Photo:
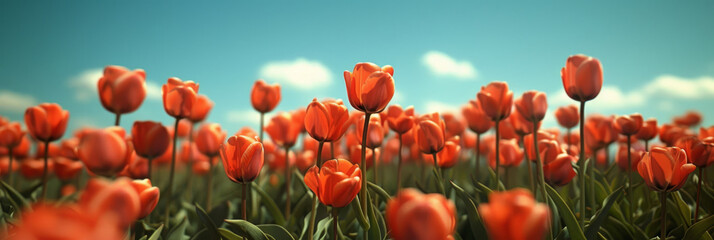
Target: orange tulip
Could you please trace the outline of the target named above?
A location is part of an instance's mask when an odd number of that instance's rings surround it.
[[[600,115],[591,115],[586,121],[584,127],[585,139],[585,143],[589,150],[597,150],[602,148],[616,141],[618,137],[618,133],[615,129],[613,125],[614,122],[612,117],[607,117]]]
[[[489,195],[489,203],[483,203],[478,206],[478,210],[482,218],[487,231],[491,240],[523,240],[527,239],[532,240],[543,239],[549,226],[550,212],[548,207],[544,204],[536,202],[533,196],[528,190],[522,189],[515,189],[510,191],[500,192],[494,192]]]
[[[160,122],[146,121],[137,121],[133,123],[132,132],[132,141],[136,154],[147,159],[152,159],[160,156],[165,153],[169,145],[169,133],[166,127],[164,127]]]
[[[0,147],[13,148],[21,143],[25,133],[24,132],[19,122],[8,123],[0,126]]]
[[[307,106],[306,113],[304,120],[304,126],[309,135],[318,141],[327,142],[335,141],[342,137],[349,126],[347,122],[349,119],[349,112],[342,102],[342,100],[323,100],[323,102],[318,102],[316,98]]]
[[[220,153],[226,175],[232,181],[238,183],[246,183],[251,182],[257,177],[261,170],[264,162],[264,153],[263,144],[259,142],[256,138],[251,139],[251,138],[244,136],[231,136],[226,143],[221,145],[220,149]]]
[[[42,177],[44,172],[44,161],[41,159],[23,159],[20,164],[20,172],[25,178],[30,179],[36,179]],[[48,172],[52,172],[54,168],[54,161],[48,161],[47,166]]]
[[[636,138],[641,140],[648,141],[652,139],[657,136],[658,131],[657,124],[657,120],[653,118],[651,118],[643,122],[642,126],[636,135]]]
[[[688,129],[675,125],[668,124],[664,124],[660,126],[658,133],[660,141],[668,146],[673,146],[678,140],[687,136],[695,135],[688,130]]]
[[[146,74],[143,69],[138,69],[131,71],[123,66],[107,66],[104,70],[103,75],[97,83],[98,91],[101,102],[105,109],[116,114],[121,114],[133,112],[142,104],[146,96],[146,84],[145,82]]]
[[[315,193],[322,204],[329,206],[338,208],[347,206],[356,196],[359,192],[362,184],[361,171],[358,165],[343,159],[336,159],[325,162],[321,168],[316,166],[311,167],[306,173],[304,177],[305,184]]]
[[[199,88],[198,84],[191,81],[184,82],[178,78],[172,77],[167,80],[167,83],[162,86],[162,95],[164,108],[167,114],[178,119],[190,117],[196,100],[196,96]]]
[[[54,162],[54,172],[58,179],[65,181],[75,178],[79,174],[82,169],[84,165],[79,161],[75,161],[67,158],[61,157],[53,158]]]
[[[687,161],[692,164],[699,168],[703,168],[708,166],[712,164],[713,162],[709,160],[714,160],[714,158],[709,157],[711,153],[714,149],[714,145],[703,142],[696,137],[691,136],[689,137],[684,137],[677,141],[676,146],[682,149],[686,152],[687,156]]]
[[[191,165],[193,174],[201,176],[205,175],[209,173],[211,169],[211,166],[209,162],[207,161],[196,161]]]
[[[488,131],[493,125],[492,121],[490,119],[483,110],[478,100],[470,100],[466,105],[462,107],[462,114],[466,120],[468,127],[473,131],[478,134],[482,134]]]
[[[152,185],[150,179],[143,179],[141,180],[134,180],[130,182],[130,184],[139,196],[140,208],[138,219],[144,218],[150,214],[154,209],[158,203],[160,193],[159,188]]]
[[[109,214],[114,216],[118,221],[120,226],[123,228],[129,227],[134,221],[138,219],[142,209],[141,201],[139,195],[132,185],[130,179],[121,177],[112,182],[99,178],[94,178],[90,179],[80,197],[78,202],[84,212],[88,214]]]
[[[391,199],[387,204],[385,212],[386,221],[390,236],[395,240],[441,240],[454,239],[451,235],[455,229],[456,219],[455,221],[456,209],[454,203],[439,194],[423,194],[414,189],[404,189],[399,192],[396,197]]]
[[[186,118],[194,123],[200,122],[204,120],[208,115],[212,108],[213,108],[214,104],[207,96],[203,95],[197,95],[194,103],[192,107],[191,114]]]
[[[538,145],[540,152],[540,158],[544,165],[552,162],[556,160],[560,154],[566,153],[561,147],[558,142],[552,139],[542,139],[538,141]]]
[[[269,142],[264,140],[264,148],[267,163],[270,170],[273,171],[285,170],[287,163],[291,167],[295,165],[296,160],[296,156],[295,151],[290,151],[288,156],[286,158],[286,152],[283,150],[274,150],[273,153],[269,154]]]
[[[78,156],[77,155],[77,148],[79,144],[79,138],[75,137],[71,137],[73,138],[66,139],[61,142],[60,147],[60,156],[73,160],[79,160]]]
[[[413,106],[410,106],[403,110],[401,106],[395,104],[388,107],[387,109],[386,120],[390,129],[394,131],[398,134],[404,134],[410,130],[411,130],[414,125],[415,114]]]
[[[119,176],[127,176],[133,179],[140,179],[149,178],[149,163],[148,159],[135,155],[131,159],[127,166]]]
[[[627,155],[628,148],[626,144],[620,144],[615,160],[619,168],[623,171],[630,171],[628,170],[636,171],[637,167],[645,152],[644,149],[638,148],[634,148],[630,149],[631,165],[628,169],[628,162]]]
[[[215,123],[211,124],[204,124],[200,127],[196,136],[195,141],[197,148],[201,153],[211,158],[219,154],[220,146],[226,138],[226,132],[222,130],[219,124]]]
[[[374,63],[357,63],[352,72],[344,71],[344,76],[349,102],[356,110],[367,113],[378,113],[384,110],[393,96],[395,91],[395,86],[393,76],[394,70],[391,66],[387,65],[381,68]]]
[[[77,206],[71,205],[66,205],[44,204],[40,203],[33,206],[31,211],[23,211],[19,220],[6,236],[9,239],[41,239],[64,240],[87,240],[92,239],[115,240],[120,240],[125,239],[124,232],[126,230],[119,227],[117,221],[113,216],[109,215],[87,214],[86,212],[78,211]]]
[[[701,127],[699,133],[699,138],[701,139],[705,139],[709,137],[714,137],[714,126],[711,126],[707,128]]]
[[[69,116],[69,112],[62,109],[60,105],[53,103],[44,103],[36,106],[28,108],[25,113],[25,123],[31,135],[36,139],[43,142],[49,142],[54,141],[62,137],[66,129]]]
[[[500,139],[517,139],[519,136],[517,132],[516,131],[515,127],[512,123],[512,121],[508,120],[511,115],[504,120],[500,121],[499,120],[498,131],[500,135]],[[524,129],[524,127],[520,126],[521,129]],[[524,122],[526,121],[521,121]]]
[[[192,142],[184,141],[181,145],[180,149],[180,153],[178,153],[177,159],[184,163],[191,163],[199,161],[209,161],[208,157],[200,152],[197,146],[196,142]],[[217,163],[217,159],[213,159],[213,163]]]
[[[415,125],[412,129],[415,141],[421,151],[425,154],[433,154],[442,150],[445,144],[445,122],[440,118],[438,113],[434,112],[434,113],[422,115],[416,120]]]
[[[277,83],[269,85],[263,80],[259,79],[254,84],[251,90],[251,101],[253,108],[257,111],[261,113],[266,113],[271,111],[278,105],[281,100],[281,94],[280,85]]]
[[[639,131],[643,124],[643,117],[638,113],[634,113],[636,114],[617,116],[613,121],[613,126],[616,131],[623,135],[630,136],[635,134]]]
[[[674,124],[680,126],[687,127],[692,127],[696,126],[700,124],[702,120],[702,114],[696,111],[687,111],[684,115],[680,116],[675,116],[673,119]]]
[[[526,119],[531,122],[537,122],[542,121],[545,116],[548,106],[546,97],[545,93],[532,90],[524,92],[522,96],[516,99],[514,104],[519,113]]]
[[[487,85],[482,87],[477,96],[482,108],[486,115],[490,117],[492,121],[499,121],[504,119],[510,115],[513,104],[513,92],[509,90],[507,82],[492,82]]]
[[[383,140],[385,135],[384,133],[385,131],[381,123],[381,119],[379,115],[375,115],[370,117],[368,127],[366,146],[368,148],[376,148],[381,146]],[[364,130],[364,126],[365,116],[362,116],[355,124],[356,129],[355,133],[357,137],[358,142],[361,144],[363,141],[362,137]]]
[[[108,127],[110,128],[95,130],[84,135],[81,140],[78,149],[78,155],[89,171],[95,174],[106,176],[112,176],[118,173],[124,169],[128,163],[132,155],[133,151],[131,145],[127,146],[127,142],[124,139],[124,130],[119,127]]]
[[[367,148],[365,152],[366,166],[363,166],[364,169],[367,170],[371,169],[375,162],[375,158],[378,159],[381,153],[381,149],[375,149],[373,150],[369,148]],[[355,145],[351,145],[349,148],[349,152],[350,156],[349,160],[353,163],[356,164],[360,164],[361,158],[361,151],[362,147],[359,143]]]
[[[246,136],[250,138],[254,138],[259,137],[257,132],[251,128],[247,126],[244,126],[235,133],[234,135],[242,135]]]
[[[278,145],[284,148],[290,148],[295,144],[298,137],[300,133],[304,127],[304,125],[299,125],[293,118],[299,117],[289,113],[280,113],[273,117],[265,128],[265,130],[274,142]]]
[[[563,106],[556,109],[554,114],[559,124],[563,127],[569,129],[574,127],[578,125],[579,121],[579,111],[577,106],[572,103],[571,105]]]
[[[527,155],[530,160],[535,162],[537,157],[536,152],[534,147],[534,143],[533,134],[529,134],[524,137],[524,142],[523,144]],[[540,143],[545,140],[554,140],[557,138],[552,134],[543,130],[539,130],[537,138],[540,145]],[[544,148],[539,145],[539,150],[541,152],[542,152]]]
[[[10,161],[9,157],[3,156],[4,157],[0,157],[0,176],[6,176],[10,171]],[[18,169],[18,165],[17,164],[13,164],[12,166],[12,170],[13,172]],[[17,163],[17,160],[13,159],[13,163]]]
[[[515,167],[520,165],[524,158],[524,151],[518,146],[518,142],[514,139],[508,140],[501,139],[500,142],[499,155],[500,153],[500,163],[502,167]],[[495,145],[492,145],[489,156],[489,165],[495,169],[496,167]]]
[[[445,123],[445,129],[446,137],[449,138],[456,136],[461,136],[465,130],[466,128],[466,124],[464,120],[456,117],[454,114],[448,112],[441,115]]]
[[[296,159],[295,164],[300,171],[303,172],[307,171],[308,169],[316,164],[316,156],[314,151],[310,150],[304,150],[296,154]]]
[[[557,156],[555,160],[543,165],[543,172],[545,181],[549,184],[556,186],[565,186],[576,176],[576,172],[573,168],[572,164],[577,161],[575,157],[567,154],[568,153],[562,153]]]
[[[26,158],[29,156],[30,146],[30,142],[31,140],[27,137],[23,137],[19,145],[15,146],[12,150],[13,156],[13,158],[22,159]]]
[[[504,135],[508,136],[509,129],[512,129],[515,134],[519,136],[524,136],[533,133],[533,123],[525,118],[518,111],[514,111],[510,116],[506,118],[506,121],[502,121],[499,126],[499,131],[501,131],[501,138],[504,139]],[[540,122],[538,122],[539,126],[540,128]],[[506,126],[510,124],[510,126]],[[510,138],[505,138],[508,139]]]
[[[561,73],[562,82],[567,95],[572,99],[576,101],[585,102],[594,99],[599,93],[602,87],[603,81],[601,62],[595,58],[578,54],[569,57],[566,62],[566,66],[562,68]]]
[[[646,183],[652,190],[668,192],[675,191],[683,186],[689,174],[696,169],[696,166],[687,162],[687,155],[683,149],[676,147],[653,147],[650,151],[646,153],[638,165],[638,171]]]
[[[437,163],[440,168],[449,168],[455,166],[459,159],[459,155],[461,148],[460,143],[460,139],[458,136],[454,136],[454,137],[447,140],[443,149],[437,153]],[[432,161],[428,161],[433,163],[433,158]]]

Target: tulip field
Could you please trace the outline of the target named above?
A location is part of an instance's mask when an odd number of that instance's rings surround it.
[[[107,65],[96,82],[99,101],[115,124],[67,131],[73,113],[63,109],[62,102],[41,104],[27,108],[22,119],[0,118],[0,238],[5,239],[107,239],[307,240],[326,239],[462,240],[475,239],[510,240],[572,239],[577,240],[626,239],[646,240],[651,239],[711,240],[714,227],[714,184],[709,166],[714,162],[714,126],[701,126],[702,113],[684,110],[672,119],[654,119],[635,112],[625,115],[589,111],[588,103],[599,96],[606,77],[599,59],[580,54],[563,58],[565,64],[559,71],[564,91],[572,102],[548,113],[548,96],[539,89],[515,93],[506,81],[474,84],[472,97],[457,111],[428,112],[391,103],[400,82],[399,67],[363,62],[345,68],[343,75],[347,99],[289,99],[304,102],[303,107],[294,110],[279,108],[286,90],[280,84],[257,80],[251,88],[235,94],[235,101],[249,102],[260,117],[253,120],[259,128],[230,129],[205,120],[215,107],[210,95],[202,95],[200,83],[171,77],[161,86],[164,119],[147,119],[131,123],[132,128],[121,128],[122,117],[139,109],[147,96],[146,71]],[[548,117],[558,124],[556,128],[540,127]]]

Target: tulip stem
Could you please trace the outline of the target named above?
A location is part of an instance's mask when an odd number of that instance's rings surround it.
[[[436,184],[439,191],[440,191],[442,195],[446,196],[443,184],[443,180],[441,170],[443,170],[439,167],[437,157],[437,153],[433,153],[432,156],[433,156],[434,166],[434,170],[436,177]]]
[[[511,186],[510,173],[510,168],[512,167],[507,166],[505,167],[504,168],[504,175],[505,179],[504,182],[505,182],[504,186],[506,190],[513,187]]]
[[[248,183],[242,183],[242,192],[241,205],[241,209],[242,219],[246,221],[248,221],[247,216],[247,206],[248,188],[249,188]]]
[[[337,207],[333,207],[332,209],[333,223],[333,230],[334,238],[332,239],[337,240],[338,238],[338,233],[339,215],[339,210]]]
[[[188,179],[188,185],[184,191],[184,196],[188,198],[188,201],[192,202],[195,199],[193,195],[193,190],[192,192],[194,174],[192,174],[191,167],[186,167],[186,175]],[[189,129],[188,134],[188,143],[189,149],[192,149],[194,144],[193,135],[193,130],[196,124],[192,122]],[[185,162],[193,164],[194,159],[194,150],[188,150],[188,160]],[[209,173],[213,173],[210,171],[211,167],[209,167]],[[212,166],[212,163],[209,163],[209,166]],[[209,208],[207,205],[206,212]],[[188,196],[185,195],[188,194]],[[210,184],[209,187],[210,189]]]
[[[628,188],[627,192],[629,203],[629,211],[630,209],[629,220],[630,224],[634,223],[633,222],[635,205],[633,195],[632,171],[633,171],[632,167],[631,152],[631,136],[627,134],[627,156],[628,168],[627,166],[628,174]],[[594,169],[590,170],[594,172]],[[592,182],[595,179],[591,179]]]
[[[644,142],[645,148],[645,152],[649,152],[649,140],[645,140]]]
[[[8,168],[7,179],[9,183],[10,186],[13,186],[14,179],[12,175],[13,171],[13,147],[8,147],[8,155],[9,163]]]
[[[580,144],[579,159],[578,163],[579,167],[578,179],[580,183],[580,226],[582,230],[585,226],[585,211],[586,207],[585,198],[585,153],[584,149],[585,145],[584,141],[585,139],[584,131],[585,101],[580,101],[580,122],[579,126],[580,130]]]
[[[262,112],[260,113],[259,132],[259,140],[261,143],[261,144],[263,143],[264,129],[264,113]]]
[[[330,159],[335,159],[334,143],[335,142],[330,142],[330,152],[331,156]]]
[[[147,178],[151,181],[152,181],[152,177],[151,179],[152,173],[152,164],[153,158],[148,158],[147,161],[148,161],[148,165]]]
[[[318,202],[318,198],[317,193],[313,193],[313,202],[311,206],[310,219],[308,234],[308,240],[313,240],[314,232],[314,227],[316,216],[316,210]],[[323,163],[321,159],[322,159],[322,152],[324,141],[320,141],[318,147],[317,158],[316,163],[319,163],[318,167],[321,167]],[[332,142],[330,142],[332,149]]]
[[[170,209],[173,197],[172,198],[173,192],[173,184],[175,168],[176,152],[176,148],[178,137],[178,130],[180,118],[175,119],[174,129],[173,144],[171,161],[169,177],[168,190],[167,188],[168,193],[166,197],[167,201],[165,212],[165,220],[164,218],[166,229],[169,229],[169,217]]]
[[[44,200],[46,195],[47,188],[48,174],[48,161],[49,147],[50,143],[49,141],[45,141],[44,156],[44,163],[42,181],[42,186],[43,186],[40,198],[40,200]]]
[[[402,168],[403,164],[402,159],[402,134],[398,134],[399,143],[398,154],[398,161],[397,180],[397,191],[398,193],[400,189],[401,191],[401,184],[402,178],[401,180],[402,172]]]
[[[291,176],[289,156],[290,149],[289,147],[285,147],[285,178],[286,196],[285,215],[285,219],[289,219],[291,211]]]
[[[481,134],[477,133],[476,134],[476,138],[475,157],[475,170],[477,175],[480,174],[480,140]]]
[[[547,204],[549,203],[548,198],[548,196],[546,190],[546,184],[544,179],[544,175],[543,164],[540,155],[538,144],[538,123],[534,121],[533,126],[533,140],[534,148],[536,155],[536,165],[538,173],[538,176],[541,187],[543,198],[543,202]]]
[[[570,138],[571,132],[571,128],[566,128],[566,134],[564,140],[564,141],[566,144],[566,153],[569,149],[570,151],[570,142],[571,136]]]
[[[378,167],[377,165],[379,161],[378,162],[378,157],[376,152],[376,148],[371,148],[373,159],[373,180],[376,185],[379,185],[378,176]]]
[[[213,170],[214,166],[213,164],[213,160],[216,156],[213,156],[209,158],[209,170],[207,176],[207,189],[208,187],[206,194],[206,211],[210,211],[210,210],[212,206],[212,199],[213,179]],[[247,187],[243,186],[243,193],[244,195],[242,200],[246,199],[245,193],[246,195],[246,188]],[[248,220],[246,219],[244,218],[244,220]]]
[[[366,164],[366,148],[367,136],[369,125],[369,120],[371,116],[371,113],[365,113],[365,117],[362,136],[361,155],[361,163],[360,167],[365,169],[361,171],[362,185],[360,192],[360,197],[362,208],[365,215],[368,215],[367,210],[367,186],[366,171],[367,173]]]
[[[496,186],[495,187],[496,190],[500,190],[500,185],[499,183],[500,179],[499,174],[500,176],[500,151],[499,146],[500,138],[499,125],[499,121],[495,121],[495,157],[496,161],[495,176],[496,177],[495,182]]]
[[[668,192],[664,191],[659,195],[661,195],[660,199],[661,203],[661,228],[660,239],[666,239],[666,205],[667,193]]]
[[[113,125],[118,126],[119,126],[120,122],[120,118],[121,114],[117,113],[115,115],[115,124]]]
[[[694,218],[693,222],[696,223],[698,220],[699,215],[700,199],[700,195],[702,184],[703,180],[704,182],[703,173],[703,168],[698,168],[698,181],[697,185],[696,202]]]
[[[528,156],[528,153],[527,153],[525,154],[524,155],[524,159],[527,166],[528,174],[529,175],[530,189],[531,192],[535,192],[536,191],[535,182],[533,175],[532,164]],[[524,140],[524,136],[520,136],[520,139],[524,149],[526,149],[525,141]]]
[[[325,141],[319,141],[317,155],[316,163],[318,167],[323,167],[321,166],[325,163],[324,162],[322,159],[322,153],[324,142]]]

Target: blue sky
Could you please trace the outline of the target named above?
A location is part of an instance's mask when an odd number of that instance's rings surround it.
[[[604,69],[604,89],[585,111],[609,114],[639,113],[666,121],[688,109],[704,111],[704,125],[714,124],[714,112],[710,107],[714,93],[714,1],[689,1],[685,4],[669,1],[584,2],[562,1],[538,2],[451,1],[447,3],[432,1],[272,1],[204,1],[171,1],[1,1],[0,9],[0,115],[21,121],[25,107],[43,102],[56,102],[71,111],[70,130],[85,125],[100,127],[113,124],[113,116],[102,108],[96,93],[96,80],[106,64],[146,69],[149,95],[140,109],[122,117],[123,127],[129,127],[133,121],[150,119],[170,122],[161,105],[159,86],[172,76],[200,83],[199,93],[207,95],[217,104],[207,120],[220,123],[230,133],[245,125],[255,126],[257,121],[249,102],[250,86],[258,78],[283,84],[283,100],[277,110],[288,110],[307,105],[313,97],[346,98],[342,73],[362,61],[394,65],[397,94],[394,101],[404,105],[414,105],[419,112],[453,110],[475,96],[481,86],[495,80],[508,82],[516,95],[531,89],[547,92],[551,109],[571,102],[563,93],[559,72],[569,54],[583,53],[600,59]],[[549,114],[545,124],[553,127],[553,115]]]

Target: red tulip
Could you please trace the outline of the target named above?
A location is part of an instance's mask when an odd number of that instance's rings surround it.
[[[164,127],[160,122],[144,121],[136,121],[133,125],[131,135],[132,133],[132,141],[136,154],[147,159],[152,159],[160,156],[165,153],[169,146],[169,133],[166,127]]]
[[[280,85],[277,83],[269,85],[264,81],[259,79],[254,84],[251,90],[251,101],[253,108],[257,111],[261,113],[266,113],[271,111],[277,106],[281,99],[281,94]]]
[[[10,161],[9,157],[3,156],[4,157],[0,157],[0,176],[6,176],[8,173],[10,169]],[[17,160],[15,159],[13,159],[12,171],[14,172],[15,171],[18,169]]]
[[[295,164],[300,171],[304,172],[316,164],[316,159],[315,152],[311,150],[305,150],[296,154],[296,159]]]
[[[518,142],[514,139],[508,140],[501,139],[500,142],[499,155],[500,153],[500,163],[502,167],[514,167],[519,166],[524,158],[524,151],[518,146]],[[495,169],[496,167],[495,145],[492,145],[492,148],[489,152],[489,165]]]
[[[307,106],[306,113],[304,120],[304,126],[309,135],[318,141],[323,141],[330,142],[335,141],[342,137],[349,126],[347,122],[349,119],[349,112],[342,102],[341,100],[325,100],[322,102],[318,102],[316,98]]]
[[[404,109],[399,105],[392,105],[387,108],[387,113],[386,120],[390,129],[394,131],[398,134],[404,134],[410,130],[411,130],[414,125],[415,114],[413,106],[408,107]]]
[[[499,126],[499,131],[501,131],[502,135],[501,136],[505,135],[509,135],[508,133],[504,134],[502,134],[510,129],[512,129],[515,134],[519,136],[523,136],[533,133],[533,123],[525,118],[517,111],[514,111],[510,116],[506,118],[506,121],[501,122]],[[507,126],[509,122],[511,126]],[[540,128],[540,122],[538,122],[539,126]]]
[[[568,153],[562,153],[557,156],[555,160],[543,165],[543,172],[545,181],[550,184],[556,186],[565,186],[577,175],[571,164],[577,161],[575,157],[567,154]]]
[[[548,106],[546,97],[545,93],[532,90],[524,92],[522,96],[516,99],[514,104],[519,113],[526,119],[531,122],[538,122],[542,120],[545,116]]]
[[[381,68],[375,64],[371,63],[357,63],[352,72],[345,71],[344,76],[349,102],[356,110],[367,113],[378,113],[384,110],[394,95],[395,87],[393,76],[394,71],[392,67],[388,65]]]
[[[269,150],[269,142],[264,141],[264,148],[267,163],[270,170],[273,171],[285,170],[287,163],[290,166],[294,166],[296,161],[296,156],[295,151],[290,151],[288,156],[286,158],[286,152],[283,150],[277,150],[279,149],[274,150],[272,154],[268,154]]]
[[[456,136],[452,138],[451,137],[448,141],[447,140],[443,149],[437,153],[437,163],[440,168],[449,168],[455,166],[459,159],[459,154],[461,149],[460,142],[460,137]],[[432,161],[428,161],[433,163],[433,158]]]
[[[115,240],[120,240],[125,239],[124,232],[126,229],[119,228],[117,220],[112,215],[89,214],[77,210],[78,207],[73,205],[66,205],[44,204],[40,203],[33,206],[31,211],[22,211],[22,215],[10,230],[6,237],[10,239],[41,239],[64,240],[87,240],[92,239]]]
[[[242,135],[246,136],[250,138],[255,138],[259,137],[257,132],[251,128],[247,126],[245,126],[236,132],[234,135]]]
[[[116,114],[121,114],[133,112],[142,104],[146,96],[146,85],[145,81],[146,75],[143,69],[138,69],[131,71],[129,69],[119,66],[106,66],[103,75],[97,83],[98,91],[101,102],[105,109]]]
[[[123,172],[125,174],[119,174],[122,176],[127,176],[133,179],[143,179],[149,177],[149,163],[148,159],[135,155],[134,155]]]
[[[191,116],[192,110],[196,100],[196,96],[199,88],[198,84],[191,81],[184,82],[178,78],[172,77],[167,80],[167,83],[162,86],[163,103],[166,113],[171,116],[179,119]]]
[[[54,172],[58,179],[65,181],[76,178],[75,177],[79,174],[82,169],[84,165],[79,161],[77,161],[62,157],[58,157],[53,159],[54,163]]]
[[[448,112],[441,115],[445,123],[445,129],[446,137],[449,138],[456,136],[461,136],[463,132],[464,132],[466,128],[466,124],[464,120],[456,117],[454,114]]]
[[[20,164],[20,172],[25,178],[30,179],[36,179],[42,177],[44,172],[44,161],[41,159],[23,159]],[[48,161],[47,166],[48,172],[53,171],[54,167],[54,161]]]
[[[439,194],[423,194],[414,189],[404,189],[399,192],[396,197],[391,199],[387,204],[385,212],[386,221],[390,236],[395,240],[439,240],[454,239],[451,235],[455,231],[456,218],[455,220],[456,210],[454,203],[445,198]]]
[[[129,178],[120,178],[112,182],[99,178],[92,178],[89,181],[79,199],[79,204],[85,213],[92,214],[111,214],[118,220],[119,224],[123,228],[130,226],[139,216],[142,207],[139,196],[132,186]]]
[[[284,148],[289,148],[293,146],[296,142],[298,136],[304,127],[304,125],[300,125],[292,118],[296,118],[300,117],[289,113],[280,113],[273,117],[265,128],[265,130],[274,142],[278,145]]]
[[[43,142],[50,142],[61,138],[65,131],[69,117],[69,112],[62,109],[60,105],[53,103],[44,103],[37,106],[28,108],[25,113],[25,123],[31,135],[36,139]]]
[[[203,95],[197,95],[191,111],[191,114],[187,117],[191,122],[195,123],[203,121],[208,115],[212,108],[213,108],[214,104],[207,96]]]
[[[484,112],[490,117],[492,121],[499,121],[506,118],[510,115],[513,103],[513,92],[509,90],[507,82],[490,82],[487,86],[483,86],[477,95],[479,101]]]
[[[657,124],[657,120],[653,118],[651,118],[643,122],[642,126],[636,135],[637,139],[648,141],[652,139],[657,136],[658,131]]]
[[[509,119],[511,115],[504,120],[499,122],[499,129],[500,139],[517,139],[519,136],[517,132],[516,131],[515,127]],[[520,126],[521,130],[526,128],[524,126]]]
[[[259,142],[256,138],[251,139],[251,138],[243,136],[231,136],[225,144],[221,145],[220,149],[220,153],[226,175],[232,181],[238,183],[245,183],[252,182],[259,174],[264,162],[264,153],[263,144]]]
[[[418,145],[421,151],[426,154],[433,154],[441,151],[445,144],[445,122],[440,118],[438,113],[434,112],[434,113],[422,115],[416,121],[416,123],[412,130],[413,132],[415,141]]]
[[[534,148],[534,143],[533,134],[530,134],[524,137],[524,143],[523,143],[526,153],[528,157],[531,161],[535,161],[537,157],[536,152]],[[539,143],[545,140],[555,140],[556,138],[554,135],[548,132],[539,129],[537,138]],[[539,146],[539,149],[542,153],[543,149],[539,144]]]
[[[592,115],[586,120],[584,128],[585,136],[585,143],[589,150],[595,150],[600,149],[616,141],[618,136],[618,133],[613,126],[613,118],[600,115]]]
[[[493,125],[492,121],[490,119],[483,110],[478,100],[470,100],[462,109],[462,114],[466,120],[468,127],[473,131],[478,134],[482,134],[488,131]]]
[[[145,217],[149,215],[154,209],[158,203],[159,199],[160,192],[158,188],[152,185],[150,179],[145,179],[141,180],[134,180],[130,182],[131,185],[139,196],[140,204],[140,210],[138,218],[140,219]]]
[[[209,162],[207,161],[194,161],[192,165],[192,172],[196,175],[202,176],[207,174],[210,172],[211,168],[211,166]]]
[[[209,157],[213,157],[219,155],[220,146],[226,138],[226,133],[221,128],[219,124],[214,123],[212,124],[204,124],[200,127],[196,136],[195,141],[197,148],[201,153]]]
[[[628,163],[627,159],[628,153],[627,154],[628,148],[626,144],[620,144],[618,150],[615,160],[619,168],[623,171],[630,171],[628,170],[636,171],[637,167],[645,152],[644,149],[638,148],[637,147],[630,149],[631,165],[628,169]]]
[[[366,146],[368,148],[376,148],[381,146],[383,140],[385,135],[384,133],[385,131],[381,123],[381,119],[379,115],[375,115],[369,118]],[[355,124],[356,129],[355,133],[357,137],[357,139],[360,144],[363,142],[362,135],[364,132],[364,124],[365,118],[364,116],[358,120]]]
[[[369,148],[365,151],[366,166],[361,166],[366,170],[367,170],[371,169],[375,161],[375,157],[378,160],[382,150],[378,149],[373,150]],[[355,164],[360,164],[361,158],[361,150],[362,148],[360,144],[355,144],[357,145],[352,145],[349,147],[350,161]]]
[[[702,120],[702,114],[696,111],[689,111],[684,114],[685,115],[679,116],[675,116],[673,119],[674,124],[679,126],[688,127],[686,128],[697,126]]]
[[[128,163],[133,151],[132,147],[127,145],[126,140],[124,140],[124,130],[119,127],[110,127],[110,128],[95,130],[83,136],[78,147],[78,155],[89,171],[95,174],[106,176],[112,176],[118,173],[124,169]]]
[[[549,208],[544,204],[536,202],[533,196],[528,190],[522,189],[515,189],[510,191],[500,192],[494,192],[489,195],[489,203],[483,203],[478,206],[478,210],[482,218],[487,231],[491,240],[522,240],[543,239],[546,231],[549,225],[550,213]]]
[[[684,185],[689,174],[696,169],[696,166],[687,162],[687,156],[683,149],[676,147],[653,147],[650,151],[646,153],[638,165],[638,171],[648,186],[655,191],[662,191],[667,192],[676,191]]]
[[[709,161],[714,159],[709,156],[714,149],[714,145],[703,142],[696,137],[691,136],[689,137],[684,137],[677,141],[676,146],[684,150],[687,156],[687,161],[692,164],[699,168],[703,168],[709,166],[714,162]]]
[[[566,60],[566,66],[562,68],[561,73],[562,83],[567,94],[572,100],[583,102],[594,99],[599,93],[602,87],[603,81],[601,62],[595,58],[579,54],[571,56]]]
[[[315,193],[322,204],[329,206],[338,208],[347,206],[356,196],[359,192],[362,184],[361,171],[358,165],[343,159],[336,159],[325,162],[321,168],[316,166],[311,167],[306,173],[304,177],[305,184]]]
[[[563,106],[556,109],[554,114],[559,124],[563,127],[569,129],[574,127],[578,125],[579,121],[579,111],[576,105],[572,104],[572,105]]]
[[[19,122],[8,123],[0,126],[0,147],[13,148],[21,143],[25,133],[24,132]]]
[[[197,146],[196,142],[192,142],[184,141],[181,145],[180,149],[180,153],[178,153],[177,159],[184,163],[192,163],[198,161],[209,161],[208,157],[200,152]],[[217,163],[217,159],[213,159],[213,163]]]
[[[73,138],[66,139],[61,142],[60,147],[60,156],[73,160],[79,160],[78,156],[77,155],[77,148],[79,144],[79,138],[75,137],[71,137]]]
[[[676,125],[666,124],[660,125],[659,132],[658,131],[660,141],[668,146],[673,146],[678,140],[687,136],[695,135],[688,131],[688,129]]]
[[[640,114],[636,113],[635,114],[618,116],[613,121],[613,126],[617,132],[623,135],[630,136],[635,134],[639,131],[643,124],[643,118]]]

